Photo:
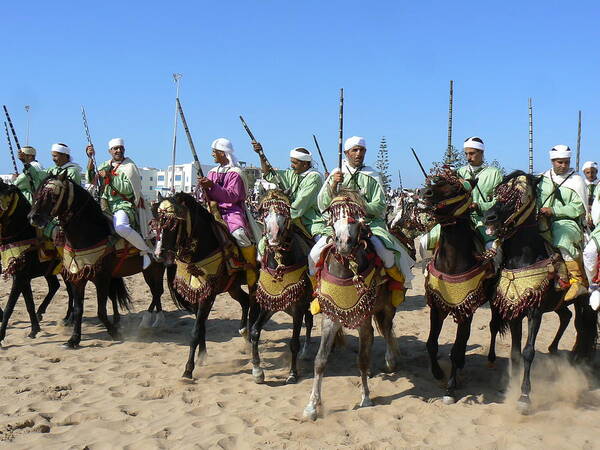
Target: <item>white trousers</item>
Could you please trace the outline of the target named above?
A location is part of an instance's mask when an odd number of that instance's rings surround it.
[[[590,285],[594,284],[593,283],[593,279],[597,272],[597,262],[598,250],[595,241],[592,239],[590,239],[584,249],[583,254],[583,262],[587,278]]]
[[[382,261],[385,268],[391,268],[395,262],[395,256],[393,252],[386,248],[379,238],[376,236],[372,236],[370,240],[377,254]],[[328,241],[328,236],[321,236],[310,251],[308,261],[309,273],[312,277],[316,271],[316,265],[320,258],[322,252]]]
[[[248,234],[244,228],[240,227],[233,231],[232,234],[238,245],[243,248],[252,246],[254,244],[253,243],[249,237]]]
[[[113,223],[116,233],[130,243],[139,250],[143,252],[151,252],[151,250],[139,233],[130,226],[129,218],[126,212],[122,210],[117,210],[113,216]]]

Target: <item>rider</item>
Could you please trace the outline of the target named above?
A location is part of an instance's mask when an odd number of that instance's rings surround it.
[[[537,197],[539,214],[548,220],[550,227],[545,230],[551,232],[551,237],[545,236],[554,246],[558,248],[565,262],[571,282],[571,286],[565,296],[565,301],[571,300],[587,291],[582,264],[582,247],[583,239],[582,224],[586,216],[587,206],[586,186],[582,178],[570,167],[571,149],[565,145],[557,145],[548,152],[553,167],[544,173],[537,187]]]
[[[600,222],[600,189],[596,189],[593,195],[593,201],[590,214],[592,225],[596,226],[591,233],[590,238],[583,252],[583,260],[587,278],[589,284],[590,300],[590,306],[595,310],[600,309],[600,287],[597,281],[598,263],[598,255],[600,248],[600,227],[597,226]]]
[[[278,170],[273,173],[269,170],[260,143],[256,142],[252,145],[261,158],[261,166],[264,178],[268,181],[274,183],[282,183],[278,187],[287,193],[291,202],[291,219],[298,227],[314,240],[318,240],[326,229],[317,205],[317,196],[323,184],[323,178],[319,172],[313,168],[312,154],[307,149],[299,147],[290,151],[291,168],[286,170]],[[263,236],[259,244],[259,253],[262,254],[266,245],[266,241]]]
[[[586,161],[582,167],[582,171],[585,175],[584,179],[587,189],[587,195],[588,209],[591,210],[595,195],[594,196],[597,186],[600,181],[597,177],[598,167],[597,163],[593,161]],[[589,230],[593,230],[594,226],[593,221],[588,216],[587,227]]]
[[[95,149],[91,144],[85,148],[88,157],[87,176],[91,184],[97,175],[100,179],[103,190],[100,199],[101,206],[104,212],[112,214],[115,232],[139,250],[143,258],[143,269],[147,268],[151,261],[150,256],[152,250],[146,240],[149,239],[149,223],[151,216],[145,206],[141,191],[141,176],[137,167],[133,161],[125,156],[124,140],[120,138],[114,138],[108,142],[109,152],[112,158],[101,165],[96,175],[94,164]],[[140,232],[136,231],[133,227],[138,228]]]
[[[484,156],[485,146],[483,141],[480,137],[474,136],[466,139],[463,144],[464,152],[468,164],[458,169],[457,174],[464,179],[476,179],[477,183],[472,191],[471,218],[477,230],[480,234],[484,242],[489,245],[495,238],[486,234],[483,222],[483,216],[488,209],[494,204],[494,190],[501,182],[503,177],[502,173],[498,168],[486,165],[484,161]],[[424,254],[423,250],[434,250],[440,235],[440,226],[436,225],[429,233],[422,236],[420,240],[421,250],[421,254]]]
[[[52,159],[55,164],[55,166],[48,169],[45,171],[50,175],[58,175],[66,172],[68,177],[76,184],[81,185],[82,175],[82,168],[71,160],[70,149],[66,144],[60,143],[54,143],[51,148]]]
[[[30,146],[26,146],[19,149],[18,158],[24,165],[23,172],[20,174],[15,174],[13,177],[13,182],[22,192],[28,201],[32,203],[34,193],[37,189],[46,174],[41,164],[36,159],[36,149]]]
[[[330,205],[338,186],[358,190],[366,203],[366,223],[374,234],[370,239],[377,254],[382,261],[388,276],[407,289],[412,278],[411,268],[414,262],[402,245],[389,231],[385,219],[387,205],[379,174],[369,167],[364,165],[364,160],[367,149],[365,138],[354,136],[345,141],[345,160],[342,164],[342,171],[336,168],[328,177],[318,195],[318,206],[323,213]],[[317,242],[311,251],[309,257],[309,270],[311,277],[316,271],[316,265],[320,258],[322,251],[329,241],[332,232],[331,227],[327,227],[324,235]],[[404,299],[404,289],[394,289],[392,293],[392,303],[397,307]]]
[[[219,165],[210,170],[207,177],[202,177],[198,180],[200,185],[204,188],[208,199],[217,203],[218,210],[222,218],[239,247],[248,267],[246,271],[248,286],[252,287],[257,281],[256,265],[256,246],[253,232],[245,204],[247,193],[247,183],[234,152],[234,148],[230,140],[225,138],[217,138],[211,145],[213,159]]]

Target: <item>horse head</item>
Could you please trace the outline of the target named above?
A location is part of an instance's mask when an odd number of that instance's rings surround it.
[[[329,224],[333,229],[333,235],[336,254],[346,257],[351,255],[358,245],[362,242],[366,243],[363,238],[363,232],[368,230],[365,222],[366,212],[365,204],[358,192],[350,190],[341,190],[333,199],[327,210],[330,217]]]
[[[60,174],[48,176],[41,184],[35,193],[33,199],[32,207],[28,217],[32,225],[42,228],[46,226],[53,218],[67,213],[70,209],[73,203],[74,195],[74,187],[73,183],[68,177],[66,171]]]
[[[11,215],[15,208],[16,208],[19,196],[19,190],[16,186],[6,183],[0,179],[0,219],[4,219],[6,217]]]
[[[278,247],[283,246],[288,237],[288,233],[291,225],[291,203],[288,197],[283,192],[273,189],[268,191],[261,200],[258,208],[259,216],[263,219],[264,225],[264,229],[263,234],[266,238],[269,246]]]
[[[499,238],[504,238],[510,235],[514,230],[528,219],[535,210],[536,204],[535,191],[539,178],[519,170],[517,170],[506,176],[500,184],[495,188],[495,195],[496,201],[492,207],[485,212],[484,217],[484,222],[487,228],[486,232]]]
[[[434,217],[440,223],[454,223],[457,218],[466,215],[472,202],[472,191],[475,187],[477,183],[477,179],[470,179],[468,180],[461,178],[455,170],[448,166],[443,166],[432,175],[427,178],[425,187],[420,190],[419,195]]]

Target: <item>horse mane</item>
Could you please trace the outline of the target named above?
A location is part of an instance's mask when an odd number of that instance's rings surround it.
[[[190,216],[195,223],[199,221],[213,223],[215,220],[214,216],[200,203],[194,198],[191,194],[183,192],[178,192],[172,197],[173,201],[177,204],[182,204],[190,211]],[[194,221],[194,218],[199,219]]]
[[[533,191],[539,181],[539,178],[520,170],[515,170],[504,177],[502,181],[495,189],[495,195],[498,200],[509,205],[516,210],[522,207],[524,203],[531,199],[528,196],[533,195]],[[523,183],[519,183],[519,179],[525,179],[525,186],[531,186],[531,191],[530,191],[523,187]]]

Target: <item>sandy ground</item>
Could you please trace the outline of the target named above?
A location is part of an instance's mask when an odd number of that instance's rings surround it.
[[[95,316],[95,299],[88,293],[81,348],[69,351],[61,347],[71,332],[59,324],[65,310],[66,292],[61,288],[42,323],[43,330],[35,341],[26,337],[29,325],[23,302],[19,301],[0,355],[0,445],[12,448],[132,448],[361,448],[449,447],[454,448],[599,448],[600,390],[597,375],[589,377],[565,363],[566,353],[575,340],[572,322],[561,343],[559,357],[549,357],[546,349],[558,324],[554,313],[545,316],[538,342],[533,378],[533,415],[521,416],[515,408],[520,380],[508,380],[508,337],[499,340],[497,347],[499,359],[496,369],[486,368],[489,309],[481,308],[475,315],[458,402],[448,407],[441,402],[443,390],[430,374],[425,346],[429,325],[419,268],[415,286],[395,317],[395,330],[401,351],[399,372],[389,375],[382,373],[384,347],[381,337],[375,339],[373,370],[370,386],[375,407],[358,409],[360,383],[356,361],[358,343],[355,332],[348,332],[347,347],[337,350],[330,358],[323,389],[324,413],[315,423],[301,420],[312,384],[312,362],[301,361],[301,381],[295,385],[285,385],[289,358],[287,345],[292,321],[282,312],[265,329],[261,349],[267,382],[260,386],[253,382],[247,346],[237,332],[240,306],[225,295],[218,298],[207,326],[208,356],[205,366],[196,366],[194,383],[184,383],[180,379],[188,352],[187,344],[193,322],[191,316],[176,310],[167,294],[163,299],[168,321],[163,329],[149,334],[138,333],[137,326],[151,296],[140,275],[127,280],[134,300],[134,310],[123,318],[125,341],[113,343]],[[448,320],[440,339],[440,357],[446,362],[456,327]],[[34,282],[35,299],[40,302],[46,287],[42,279]],[[318,317],[312,347],[313,355],[317,351],[321,325]],[[1,281],[0,294],[4,303],[9,287],[8,281]]]

